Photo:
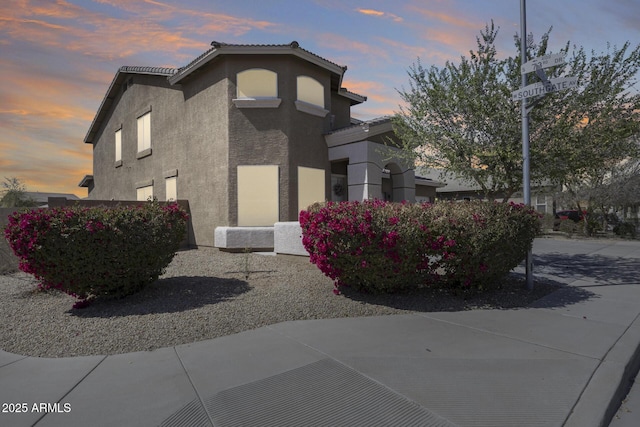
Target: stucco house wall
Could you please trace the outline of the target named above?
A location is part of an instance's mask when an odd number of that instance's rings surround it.
[[[195,245],[213,246],[215,227],[262,226],[284,221],[296,221],[301,207],[312,200],[332,200],[332,173],[349,176],[348,200],[382,196],[383,180],[394,200],[414,200],[416,194],[413,170],[400,161],[388,162],[381,157],[382,152],[393,155],[393,147],[383,147],[392,134],[389,118],[365,123],[351,119],[351,107],[365,101],[365,97],[352,93],[341,87],[342,77],[346,69],[301,48],[294,42],[288,45],[231,45],[213,42],[213,47],[186,66],[178,69],[146,67],[122,67],[116,74],[85,138],[85,143],[93,144],[94,173],[82,180],[81,185],[89,187],[89,200],[137,200],[139,187],[153,186],[153,196],[162,201],[167,200],[166,179],[175,180],[178,200],[189,200]],[[247,189],[253,184],[262,184],[257,169],[264,170],[277,182],[275,192],[263,207],[273,213],[270,224],[247,221],[246,206],[241,211],[240,202],[247,202]],[[256,69],[267,70],[263,75],[268,79],[277,76],[276,96],[250,98],[239,94],[238,73]],[[150,150],[138,151],[138,117],[150,112]],[[115,162],[116,133],[119,129],[122,137],[121,161]],[[249,205],[255,212],[262,209],[259,193]],[[306,87],[298,88],[298,77],[306,79],[311,95],[302,93]],[[243,170],[243,181],[239,186],[239,169]],[[308,102],[300,102],[305,95],[314,99]]]

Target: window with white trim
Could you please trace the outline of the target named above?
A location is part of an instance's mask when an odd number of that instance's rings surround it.
[[[277,73],[269,70],[256,68],[242,71],[236,74],[237,95],[236,99],[231,100],[237,108],[277,108],[280,104],[282,100],[278,98],[277,77]]]
[[[536,210],[541,213],[546,213],[547,207],[546,195],[537,195],[536,198]]]
[[[311,168],[299,166],[298,169],[298,212],[301,210],[305,210],[312,204],[316,202],[323,202],[326,200],[325,189],[325,177],[326,173],[324,169]]]
[[[118,166],[122,164],[122,130],[120,127],[115,133],[115,159],[116,163],[120,163],[115,165]]]
[[[136,189],[137,195],[137,201],[146,201],[151,199],[152,201],[153,197],[153,185],[149,185],[149,186],[140,187]]]
[[[238,226],[270,226],[279,221],[279,167],[276,165],[239,165],[237,168],[237,194]]]
[[[137,137],[138,153],[141,153],[151,149],[151,125],[150,120],[151,112],[148,112],[141,116],[137,120]]]
[[[324,109],[325,107],[324,88],[322,84],[315,79],[307,76],[297,76],[297,100],[311,104]]]
[[[166,201],[177,201],[177,176],[175,176],[171,177],[165,178],[166,195]]]

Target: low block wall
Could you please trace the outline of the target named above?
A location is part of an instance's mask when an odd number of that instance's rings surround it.
[[[302,244],[302,231],[299,222],[295,221],[296,222],[279,222],[274,224],[274,252],[280,254],[284,254],[306,256],[310,256]]]
[[[258,251],[273,251],[274,247],[274,227],[233,227],[224,226],[220,227],[216,227],[214,233],[214,246],[222,250],[240,252],[245,250]]]

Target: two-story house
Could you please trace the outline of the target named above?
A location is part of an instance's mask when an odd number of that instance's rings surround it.
[[[85,176],[80,185],[89,189],[89,200],[145,200],[153,196],[159,200],[189,199],[195,244],[209,246],[214,245],[214,229],[220,226],[271,226],[278,221],[296,221],[300,210],[316,201],[379,198],[397,200],[434,199],[437,183],[427,179],[416,179],[413,170],[396,156],[390,119],[385,118],[364,122],[351,119],[351,107],[366,101],[365,97],[348,91],[341,85],[346,68],[303,49],[295,42],[283,45],[238,45],[213,42],[211,48],[181,69],[121,66],[111,83],[83,142],[93,145],[93,175]]]

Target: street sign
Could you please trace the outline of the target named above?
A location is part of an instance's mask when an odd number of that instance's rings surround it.
[[[549,79],[547,83],[538,82],[512,92],[512,100],[517,101],[536,96],[567,89],[577,86],[578,77],[563,77],[559,78]]]
[[[556,54],[552,54],[532,59],[521,66],[521,73],[523,74],[535,71],[537,67],[542,69],[554,66],[564,64],[566,53],[558,53]]]

